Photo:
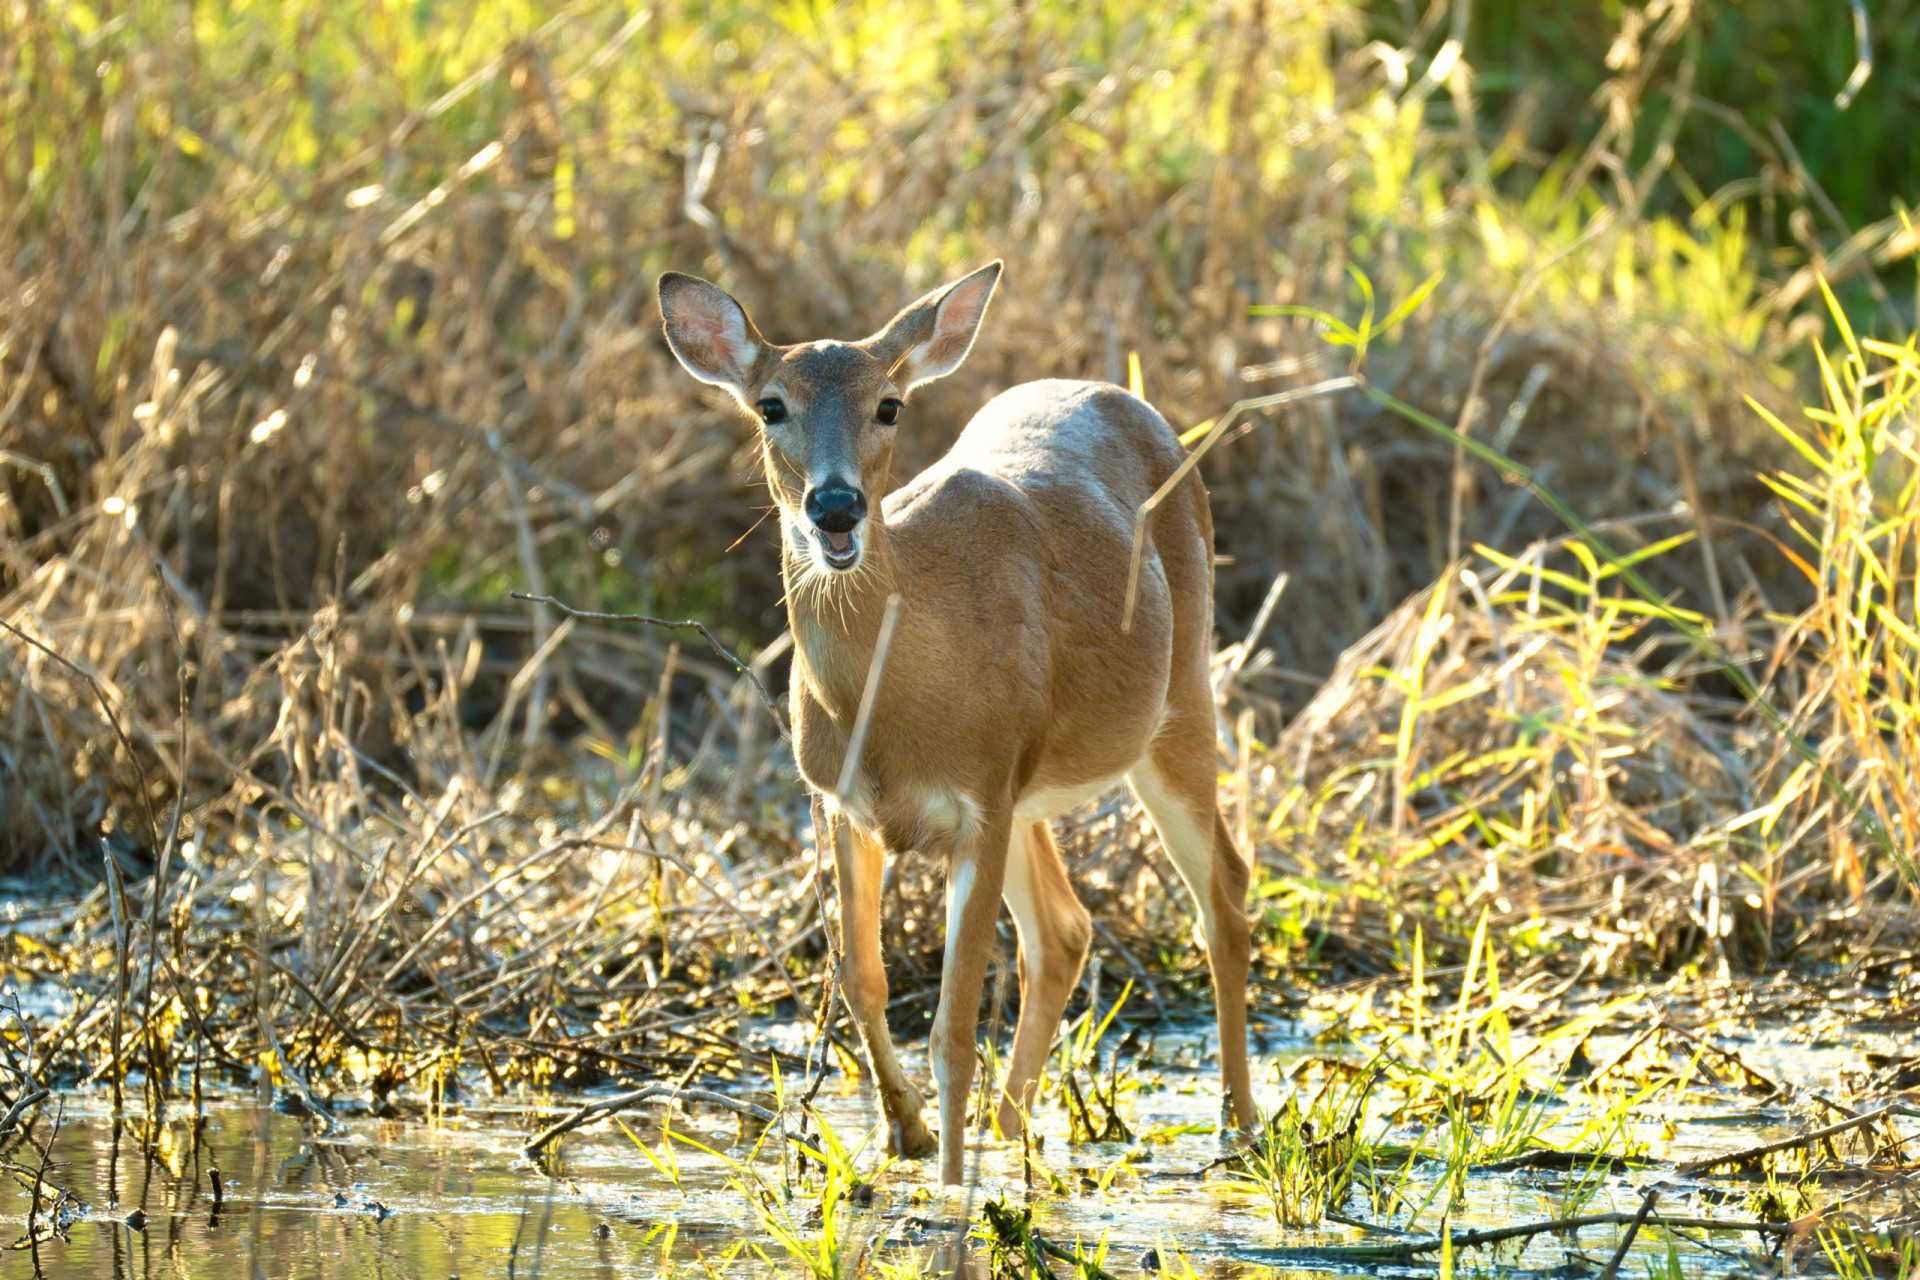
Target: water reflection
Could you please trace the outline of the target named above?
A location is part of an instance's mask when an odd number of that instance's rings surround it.
[[[16,1175],[0,1182],[0,1212],[20,1234],[5,1274],[128,1278],[180,1280],[312,1280],[342,1276],[394,1278],[702,1276],[792,1274],[729,1162],[748,1156],[734,1116],[708,1108],[672,1114],[672,1178],[633,1148],[637,1139],[660,1156],[662,1111],[640,1111],[567,1137],[554,1157],[538,1166],[521,1156],[520,1144],[558,1110],[504,1097],[396,1120],[341,1105],[334,1128],[262,1107],[252,1095],[212,1095],[203,1120],[176,1115],[149,1135],[138,1116],[116,1123],[105,1093],[70,1093],[35,1120],[31,1145],[17,1133],[0,1148]],[[1057,1241],[1108,1239],[1109,1271],[1133,1276],[1149,1251],[1183,1250],[1201,1275],[1245,1277],[1312,1273],[1269,1269],[1279,1245],[1356,1240],[1353,1231],[1282,1232],[1260,1200],[1194,1174],[1222,1151],[1208,1127],[1219,1107],[1211,1070],[1197,1044],[1162,1035],[1132,1100],[1136,1142],[1067,1145],[1064,1115],[1042,1115],[1040,1161],[1058,1181],[1026,1177],[1017,1143],[981,1150],[973,1209],[988,1196],[1036,1206],[1035,1223]],[[953,1239],[970,1206],[928,1185],[929,1164],[885,1168],[849,1212],[847,1258],[930,1263]],[[1649,1129],[1675,1125],[1658,1146],[1677,1159],[1787,1133],[1792,1117],[1730,1096],[1717,1106],[1694,1096],[1688,1114],[1648,1113]],[[1567,1173],[1476,1175],[1453,1222],[1459,1228],[1554,1217],[1569,1191]],[[1577,1239],[1540,1238],[1520,1252],[1475,1259],[1500,1274],[1547,1274],[1608,1253],[1614,1233],[1597,1230]],[[1788,1080],[1824,1082],[1859,1045],[1819,1050],[1783,1041],[1748,1045],[1748,1057]],[[873,1132],[874,1100],[834,1079],[820,1096],[825,1121],[851,1146]],[[1740,1240],[1678,1241],[1689,1274],[1728,1273],[1740,1267]],[[1278,1098],[1286,1066],[1315,1048],[1306,1039],[1274,1033],[1263,1061],[1265,1104]],[[1623,1171],[1592,1196],[1587,1211],[1633,1210],[1648,1176]],[[1682,1186],[1662,1193],[1662,1208],[1747,1216],[1712,1189]],[[53,1138],[36,1239],[25,1234],[36,1146]],[[776,1192],[791,1173],[770,1143],[758,1167]],[[1665,1254],[1666,1240],[1651,1235],[1636,1247],[1650,1260]],[[62,1190],[72,1193],[62,1222],[53,1211]],[[805,1201],[794,1201],[793,1218],[805,1225]],[[1622,1274],[1647,1271],[1638,1258]]]

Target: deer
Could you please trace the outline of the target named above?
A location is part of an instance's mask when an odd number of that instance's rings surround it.
[[[1092,928],[1048,823],[1125,780],[1194,900],[1215,996],[1224,1125],[1244,1131],[1259,1124],[1247,1057],[1246,1002],[1251,940],[1244,906],[1251,872],[1218,808],[1213,690],[1213,530],[1207,492],[1194,472],[1152,513],[1130,626],[1122,627],[1137,511],[1187,456],[1175,432],[1150,404],[1112,383],[1041,379],[1012,387],[981,407],[939,462],[893,488],[892,453],[917,388],[956,372],[971,349],[1003,272],[998,260],[919,298],[864,341],[767,342],[734,297],[705,279],[670,271],[658,279],[658,301],[668,348],[692,377],[723,390],[754,420],[783,545],[783,579],[793,643],[789,717],[797,768],[850,838],[832,841],[841,900],[842,992],[869,1059],[893,1154],[919,1160],[937,1150],[923,1118],[924,1096],[903,1070],[887,1024],[888,981],[881,951],[882,879],[886,857],[914,852],[946,861],[944,969],[927,1049],[937,1098],[940,1182],[961,1185],[981,999],[1004,899],[1016,927],[1019,1015],[993,1120],[1002,1139],[1019,1138],[1034,1104],[1037,1082],[1088,954]],[[902,600],[849,789],[835,795],[890,596]]]

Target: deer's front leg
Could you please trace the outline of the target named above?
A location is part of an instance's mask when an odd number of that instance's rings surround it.
[[[890,1152],[906,1157],[922,1158],[932,1154],[936,1146],[921,1116],[923,1096],[908,1080],[896,1056],[887,1021],[888,988],[881,955],[880,918],[884,847],[878,838],[848,823],[849,839],[836,842],[837,871],[841,888],[845,995],[867,1051],[888,1125]]]
[[[928,1046],[939,1097],[941,1180],[946,1185],[960,1185],[963,1180],[967,1107],[975,1067],[978,1014],[988,962],[994,951],[996,921],[1004,878],[1010,830],[1010,814],[1003,811],[986,818],[955,837],[950,852],[947,892],[947,929],[940,999]]]

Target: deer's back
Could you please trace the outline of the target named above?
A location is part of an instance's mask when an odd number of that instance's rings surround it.
[[[924,600],[944,632],[936,641],[952,680],[943,714],[958,720],[1015,709],[1013,719],[1040,726],[1040,739],[1022,746],[1029,767],[1022,790],[1063,791],[1114,779],[1136,759],[1165,714],[1177,632],[1211,634],[1210,574],[1211,531],[1198,478],[1162,506],[1151,526],[1132,629],[1121,632],[1135,513],[1185,456],[1174,432],[1151,407],[1112,384],[1045,380],[1015,387],[992,400],[972,419],[947,455],[886,498],[883,509],[893,544],[912,580],[942,598]]]
[[[966,471],[1001,480],[1042,506],[1040,518],[1072,517],[1086,536],[1119,537],[1130,545],[1133,514],[1185,455],[1171,427],[1149,405],[1110,383],[1043,379],[1017,386],[991,399],[971,420],[945,456],[886,498],[887,519],[895,529],[910,522],[928,497]]]

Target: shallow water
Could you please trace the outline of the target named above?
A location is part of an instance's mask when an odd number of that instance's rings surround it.
[[[606,1121],[564,1138],[557,1158],[538,1166],[519,1154],[525,1136],[568,1108],[568,1100],[481,1097],[408,1120],[378,1119],[344,1099],[333,1134],[230,1093],[210,1099],[202,1126],[181,1115],[168,1123],[150,1161],[142,1156],[137,1124],[114,1125],[103,1092],[65,1094],[49,1177],[83,1201],[61,1236],[38,1242],[38,1263],[46,1276],[176,1277],[180,1280],[306,1280],[310,1277],[598,1277],[798,1274],[803,1269],[780,1251],[727,1163],[750,1158],[733,1115],[706,1108],[672,1116],[680,1189],[635,1150],[630,1136]],[[1406,1266],[1278,1265],[1283,1245],[1356,1243],[1363,1233],[1331,1222],[1319,1232],[1281,1231],[1260,1199],[1194,1174],[1223,1151],[1213,1134],[1163,1131],[1214,1122],[1219,1098],[1201,1037],[1159,1035],[1132,1106],[1136,1142],[1069,1146],[1059,1109],[1043,1109],[1039,1159],[1066,1184],[1066,1195],[1034,1187],[1035,1225],[1052,1241],[1107,1241],[1106,1269],[1120,1276],[1139,1276],[1145,1253],[1184,1254],[1201,1276],[1272,1277],[1347,1272],[1435,1275],[1437,1255]],[[932,1188],[929,1163],[883,1164],[870,1146],[858,1162],[875,1186],[870,1205],[846,1206],[847,1276],[864,1249],[875,1263],[929,1262],[984,1199],[1027,1202],[1018,1144],[977,1149],[978,1185],[969,1198]],[[1746,1147],[1792,1133],[1805,1117],[1728,1092],[1671,1096],[1636,1119],[1658,1155],[1679,1160]],[[1865,1031],[1812,1044],[1788,1027],[1721,1043],[1773,1078],[1823,1090],[1866,1049],[1911,1051],[1911,1038]],[[1578,1212],[1633,1211],[1645,1186],[1660,1184],[1662,1212],[1747,1219],[1753,1213],[1742,1185],[1650,1169],[1613,1175]],[[1563,1216],[1570,1179],[1565,1173],[1473,1174],[1455,1230]],[[1455,1273],[1572,1276],[1604,1266],[1619,1232],[1602,1227],[1463,1257]],[[1685,1275],[1739,1275],[1765,1246],[1752,1236],[1692,1233],[1673,1239]],[[816,1102],[828,1125],[849,1147],[869,1137],[877,1112],[870,1094],[831,1076]],[[1263,1104],[1279,1099],[1284,1068],[1318,1049],[1303,1029],[1279,1024],[1263,1029]],[[1642,1276],[1670,1247],[1665,1235],[1644,1232],[1621,1275]],[[0,1208],[15,1237],[24,1235],[27,1195],[11,1181],[0,1182]],[[633,1134],[659,1152],[661,1111],[654,1107],[624,1117]],[[777,1191],[783,1175],[778,1142],[767,1143],[753,1167]],[[0,1261],[0,1276],[32,1275],[34,1251],[23,1246]],[[208,1169],[221,1171],[225,1202],[214,1204]],[[1363,1193],[1356,1193],[1345,1212],[1372,1218]],[[1418,1200],[1432,1176],[1415,1173],[1409,1192]],[[34,1135],[44,1140],[54,1117],[43,1110]],[[808,1232],[804,1196],[789,1211]],[[1414,1234],[1431,1234],[1438,1218],[1431,1209]],[[15,1143],[10,1158],[33,1164],[30,1150]],[[1604,1060],[1610,1044],[1596,1036],[1593,1057]],[[1872,1192],[1854,1206],[1872,1217]]]

